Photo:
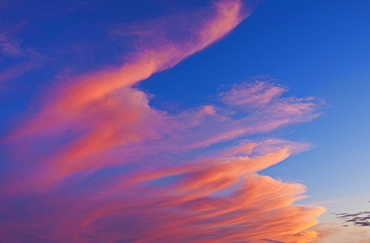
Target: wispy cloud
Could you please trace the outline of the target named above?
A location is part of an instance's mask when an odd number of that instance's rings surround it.
[[[7,30],[0,34],[0,63],[2,67],[0,70],[0,83],[13,80],[31,71],[41,67],[44,63],[45,57],[38,52],[31,49],[22,47],[21,42],[16,40],[12,35],[6,32],[11,32],[16,30],[11,31]],[[17,25],[14,29],[20,28]],[[1,28],[0,32],[3,31]]]
[[[351,224],[352,224],[355,226],[370,226],[370,211],[361,211],[363,212],[353,213],[337,213],[336,216],[341,219],[345,219],[346,221],[344,222]]]
[[[21,55],[22,51],[19,45],[19,43],[14,40],[12,40],[7,36],[4,34],[0,34],[0,48],[2,52],[3,55],[13,56],[17,56]]]
[[[7,171],[2,178],[1,215],[0,228],[5,240],[71,241],[76,242],[84,241],[187,242],[229,242],[252,241],[283,242],[309,242],[317,237],[317,232],[308,229],[316,224],[316,218],[325,211],[319,207],[306,207],[294,204],[298,200],[304,198],[305,188],[302,184],[286,183],[257,173],[262,170],[280,162],[292,155],[306,150],[310,145],[273,138],[250,141],[247,136],[271,131],[282,126],[311,120],[319,115],[319,101],[313,98],[282,97],[285,87],[266,81],[237,85],[219,95],[220,99],[213,104],[187,110],[175,115],[150,107],[148,95],[132,86],[157,72],[173,66],[182,60],[216,41],[232,30],[245,16],[241,1],[219,1],[205,17],[200,18],[199,24],[188,29],[185,37],[160,43],[155,41],[139,48],[122,67],[97,72],[69,80],[56,86],[43,96],[40,110],[15,126],[14,130],[0,142],[7,150]],[[166,30],[165,21],[162,28]]]
[[[29,72],[38,68],[42,67],[45,61],[45,58],[41,55],[37,53],[28,53],[27,55],[29,60],[27,61],[22,62],[18,64],[11,66],[5,70],[3,70],[0,74],[0,83],[8,81],[13,80]]]

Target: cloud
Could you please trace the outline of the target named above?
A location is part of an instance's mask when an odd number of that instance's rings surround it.
[[[353,213],[337,213],[336,216],[341,219],[345,219],[346,221],[346,223],[350,223],[354,225],[355,226],[370,226],[370,211],[361,211],[363,212]]]
[[[305,188],[302,184],[287,183],[257,173],[293,155],[308,149],[309,145],[273,138],[250,140],[248,136],[266,133],[283,126],[312,120],[319,115],[320,101],[313,98],[282,97],[285,87],[264,80],[237,85],[219,95],[219,99],[211,105],[196,107],[174,115],[149,106],[149,95],[133,86],[155,73],[175,65],[182,60],[216,41],[232,30],[245,16],[241,1],[220,1],[204,16],[196,27],[189,27],[185,32],[185,36],[178,39],[169,39],[161,44],[155,40],[136,50],[131,59],[118,68],[107,69],[75,78],[56,85],[40,98],[43,104],[36,113],[26,116],[1,142],[1,146],[6,149],[6,173],[2,172],[0,207],[0,225],[1,233],[6,241],[41,241],[99,242],[103,241],[168,242],[238,242],[242,241],[299,242],[309,242],[317,237],[317,232],[309,229],[317,223],[315,219],[324,212],[324,208],[295,205],[296,201],[304,198]]]
[[[19,43],[13,40],[12,40],[7,36],[3,34],[0,34],[0,48],[2,52],[4,55],[13,56],[17,56],[21,55],[22,51],[20,47],[19,48]]]
[[[28,53],[28,60],[12,66],[1,72],[0,73],[0,83],[12,80],[17,78],[31,71],[41,67],[43,65],[44,61],[45,58],[41,55],[37,53]]]
[[[318,105],[315,101],[295,98],[277,98],[270,103],[253,110],[241,110],[238,106],[233,108],[228,105],[219,106],[206,106],[192,109],[172,116],[164,112],[156,110],[149,106],[149,101],[146,94],[134,88],[124,88],[97,101],[92,102],[84,109],[75,111],[73,105],[64,107],[59,103],[52,103],[33,119],[29,122],[23,123],[20,131],[14,130],[13,143],[21,140],[23,145],[27,144],[33,149],[26,149],[35,153],[38,147],[48,146],[50,150],[55,151],[54,157],[46,158],[43,149],[37,157],[45,157],[41,167],[51,167],[45,175],[30,179],[34,184],[38,181],[45,187],[51,186],[55,182],[67,176],[87,170],[92,172],[108,166],[115,166],[128,160],[142,160],[142,157],[160,153],[171,152],[175,154],[207,147],[217,143],[228,141],[251,134],[267,132],[284,125],[312,120],[318,113]],[[119,156],[130,157],[119,162],[114,159],[104,159],[104,157],[110,157],[119,150]],[[297,150],[302,151],[307,145],[289,145],[289,154]],[[274,84],[264,83],[266,90],[274,89]],[[244,89],[245,84],[231,89],[230,93],[234,93],[236,89]],[[273,148],[277,142],[270,140],[268,145]],[[224,115],[231,112],[239,118],[235,118]],[[23,156],[30,158],[30,154],[26,151]],[[257,82],[255,86],[261,86],[262,82]],[[248,88],[255,89],[253,85],[249,85]],[[31,181],[27,183],[28,187],[32,185]],[[80,93],[73,94],[78,97]]]
[[[0,29],[4,33],[0,33],[0,62],[4,68],[1,68],[0,73],[0,83],[3,83],[7,81],[13,80],[33,70],[40,68],[43,64],[45,60],[45,56],[44,56],[30,48],[26,48],[22,47],[20,41],[16,41],[14,37],[9,37],[12,36],[11,31],[7,30]],[[15,26],[12,30],[16,32],[16,30],[20,26]],[[5,34],[6,32],[10,32],[10,34]]]
[[[76,241],[92,239],[96,240],[161,241],[213,241],[220,238],[230,242],[265,239],[287,242],[308,242],[316,237],[316,232],[304,231],[317,223],[314,219],[323,212],[322,208],[293,205],[296,200],[302,199],[305,189],[302,185],[285,183],[256,173],[287,158],[292,154],[306,150],[308,145],[277,139],[250,141],[245,136],[267,131],[283,124],[303,121],[291,109],[284,108],[279,114],[271,113],[272,107],[289,106],[295,107],[302,99],[278,98],[269,105],[265,104],[255,111],[237,119],[225,116],[223,109],[231,110],[229,105],[223,107],[209,106],[192,109],[177,115],[172,115],[150,108],[146,94],[139,90],[128,88],[106,97],[85,110],[82,116],[70,123],[61,120],[44,130],[40,129],[35,134],[23,137],[10,142],[17,153],[12,154],[17,169],[2,190],[11,198],[3,201],[6,216],[16,221],[8,225],[7,236],[18,230],[11,226],[25,228],[27,233],[43,231],[47,240],[66,239]],[[308,120],[315,116],[318,108],[312,103],[308,103],[303,111]],[[25,209],[23,214],[32,219],[31,223],[17,221],[20,212],[11,206],[18,204]],[[235,139],[240,140],[220,149],[211,147]],[[57,225],[47,236],[45,224]],[[35,204],[41,208],[35,216]],[[20,145],[27,147],[22,154]],[[274,84],[264,83],[272,88]],[[73,214],[74,222],[69,223]],[[18,195],[28,195],[24,199]]]

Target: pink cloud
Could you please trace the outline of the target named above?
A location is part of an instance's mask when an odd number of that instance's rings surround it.
[[[19,136],[24,133],[31,133],[49,126],[62,119],[66,121],[73,119],[86,109],[93,103],[102,100],[108,95],[122,89],[130,87],[138,82],[148,78],[154,73],[172,67],[182,60],[206,47],[221,38],[235,28],[246,16],[241,13],[242,6],[241,1],[236,0],[234,1],[221,1],[216,4],[211,14],[207,11],[198,13],[197,17],[200,18],[205,14],[210,14],[210,19],[203,20],[203,23],[199,23],[195,29],[190,29],[187,34],[188,37],[186,42],[180,41],[175,42],[165,41],[159,45],[153,39],[145,45],[150,47],[141,46],[140,50],[133,54],[132,59],[127,62],[120,68],[114,68],[87,75],[60,86],[46,98],[52,104],[43,108],[44,110],[34,121],[35,124],[26,126],[27,130],[19,128],[17,133],[12,136]],[[182,19],[182,22],[186,21],[190,23],[194,22],[194,19]]]
[[[275,98],[280,96],[285,91],[284,87],[275,86],[273,87],[269,86],[262,82],[257,83],[252,85],[251,84],[247,84],[242,87],[238,87],[221,95],[221,99],[227,104],[233,105],[237,105],[245,107],[258,107],[266,105],[270,102]]]
[[[36,114],[22,122],[2,142],[2,146],[7,146],[10,172],[3,180],[0,213],[6,220],[0,221],[3,238],[7,241],[37,240],[79,242],[124,241],[147,242],[206,242],[223,241],[228,242],[270,240],[289,242],[308,242],[316,238],[317,233],[309,229],[317,223],[315,219],[324,212],[324,208],[295,205],[296,200],[304,198],[305,188],[302,184],[286,183],[267,176],[261,176],[258,172],[282,161],[292,155],[306,150],[309,145],[279,139],[247,140],[248,136],[271,131],[282,126],[311,120],[319,115],[319,101],[312,98],[280,97],[286,88],[270,82],[258,82],[238,85],[220,95],[221,104],[196,107],[175,115],[157,110],[149,105],[148,95],[132,86],[138,82],[147,78],[154,73],[173,66],[182,60],[216,41],[232,30],[246,15],[241,13],[242,6],[240,1],[221,1],[215,5],[209,19],[203,19],[197,28],[187,30],[188,37],[178,41],[170,40],[161,45],[155,42],[152,49],[145,47],[121,67],[85,75],[57,85],[42,98],[44,105]]]
[[[66,141],[31,155],[27,152],[17,155],[20,167],[29,168],[22,163],[32,162],[32,167],[25,175],[17,174],[9,179],[3,191],[8,191],[8,197],[13,198],[30,191],[37,203],[52,202],[45,207],[55,211],[45,218],[40,216],[38,223],[21,227],[31,230],[46,228],[42,225],[46,222],[59,225],[45,239],[52,240],[65,239],[77,241],[92,239],[99,240],[168,241],[210,241],[221,239],[228,241],[268,239],[296,242],[308,242],[316,237],[316,232],[305,231],[317,222],[313,219],[323,212],[322,208],[306,207],[294,205],[295,201],[302,198],[305,189],[302,185],[285,183],[256,173],[287,158],[293,153],[297,153],[307,149],[307,145],[276,139],[270,139],[258,141],[243,140],[220,149],[214,149],[211,145],[274,129],[280,125],[308,121],[317,115],[317,105],[310,100],[276,97],[272,104],[265,104],[237,119],[225,115],[224,109],[233,110],[233,106],[208,106],[186,111],[178,115],[171,115],[148,106],[148,97],[141,91],[131,88],[125,88],[92,105],[76,120],[71,123],[61,120],[61,124],[54,124],[45,131],[41,129],[33,135],[28,135],[27,151],[36,151],[40,144],[65,137]],[[15,152],[25,142],[19,138],[10,142]],[[75,218],[74,223],[68,223],[69,217],[59,217],[65,210]],[[279,113],[271,112],[273,107],[284,107]],[[59,191],[67,193],[63,198],[57,197]],[[72,139],[62,135],[69,130]],[[17,229],[12,228],[6,231],[7,236]],[[274,84],[264,83],[272,89]],[[32,206],[25,206],[28,210],[32,210]],[[253,89],[255,85],[249,84],[249,88]],[[298,113],[295,107],[301,108]],[[241,108],[235,105],[237,111]],[[22,176],[22,180],[15,179]]]

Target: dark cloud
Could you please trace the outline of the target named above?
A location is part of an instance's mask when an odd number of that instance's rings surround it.
[[[348,226],[347,223],[353,224],[355,226],[365,227],[369,227],[370,225],[370,211],[361,211],[363,212],[353,213],[337,213],[336,215],[338,218],[346,220],[344,225],[342,226]]]

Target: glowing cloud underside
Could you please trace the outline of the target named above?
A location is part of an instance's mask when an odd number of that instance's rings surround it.
[[[138,48],[131,60],[118,69],[102,71],[71,80],[56,87],[43,96],[44,106],[35,114],[19,124],[2,142],[2,146],[7,146],[10,172],[2,179],[2,184],[0,232],[6,242],[29,240],[67,242],[242,242],[274,241],[291,242],[308,242],[316,238],[317,233],[308,229],[316,224],[315,218],[323,213],[323,209],[294,205],[295,201],[304,198],[305,187],[299,184],[285,183],[267,176],[260,176],[257,172],[276,164],[293,154],[306,150],[308,145],[277,139],[269,139],[253,141],[247,139],[248,135],[268,132],[285,125],[309,121],[318,115],[318,102],[312,98],[281,97],[286,88],[273,83],[260,81],[248,84],[240,84],[221,94],[217,105],[203,106],[172,115],[149,106],[148,95],[132,86],[154,73],[173,66],[183,59],[213,43],[233,29],[248,14],[242,14],[242,6],[240,1],[220,1],[209,14],[208,19],[200,18],[201,24],[186,30],[187,38],[162,42],[153,41],[153,48]]]

